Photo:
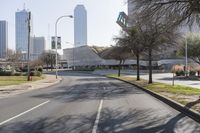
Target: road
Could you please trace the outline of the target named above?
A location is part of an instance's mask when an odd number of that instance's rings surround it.
[[[65,79],[59,84],[51,87],[33,91],[18,95],[2,99],[0,99],[0,133],[146,133],[144,132],[151,133],[200,133],[200,124],[191,119],[151,96],[131,85],[116,80],[103,77],[86,74],[67,72],[61,72],[60,74]]]

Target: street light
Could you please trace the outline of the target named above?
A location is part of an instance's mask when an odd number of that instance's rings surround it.
[[[58,67],[57,54],[57,25],[59,20],[65,17],[72,18],[74,17],[71,15],[65,15],[63,16],[59,16],[61,17],[57,18],[55,25],[55,40],[56,54],[56,80],[58,77]]]

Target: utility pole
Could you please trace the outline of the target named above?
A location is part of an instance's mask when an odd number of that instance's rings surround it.
[[[27,60],[28,66],[28,70],[27,77],[27,81],[30,81],[31,80],[30,75],[30,36],[31,28],[30,24],[31,16],[31,12],[29,12],[28,17],[28,21],[27,19],[28,23],[28,60],[27,58],[28,62]]]

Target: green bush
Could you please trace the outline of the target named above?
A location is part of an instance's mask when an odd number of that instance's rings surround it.
[[[183,71],[176,71],[176,76],[184,76],[185,74],[185,72]]]
[[[5,70],[2,68],[0,68],[1,73],[3,71]]]
[[[196,72],[194,71],[190,71],[189,74],[191,76],[195,76]]]
[[[38,67],[37,71],[38,71],[42,73],[43,72],[43,68],[42,67]]]
[[[35,76],[35,72],[33,71],[31,71],[30,74],[30,76]]]
[[[20,76],[24,75],[20,72],[16,72],[15,74],[14,72],[14,76]]]
[[[35,76],[41,77],[42,76],[42,72],[38,71],[36,71],[35,74]]]
[[[27,73],[25,71],[23,74],[22,72],[22,76],[27,76]]]
[[[12,74],[12,72],[10,71],[0,71],[0,76],[11,76]]]
[[[42,74],[40,71],[31,71],[30,74],[30,76],[36,76],[40,77]]]

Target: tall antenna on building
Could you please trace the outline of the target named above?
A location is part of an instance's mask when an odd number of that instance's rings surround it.
[[[26,6],[24,2],[23,9],[26,10]]]

